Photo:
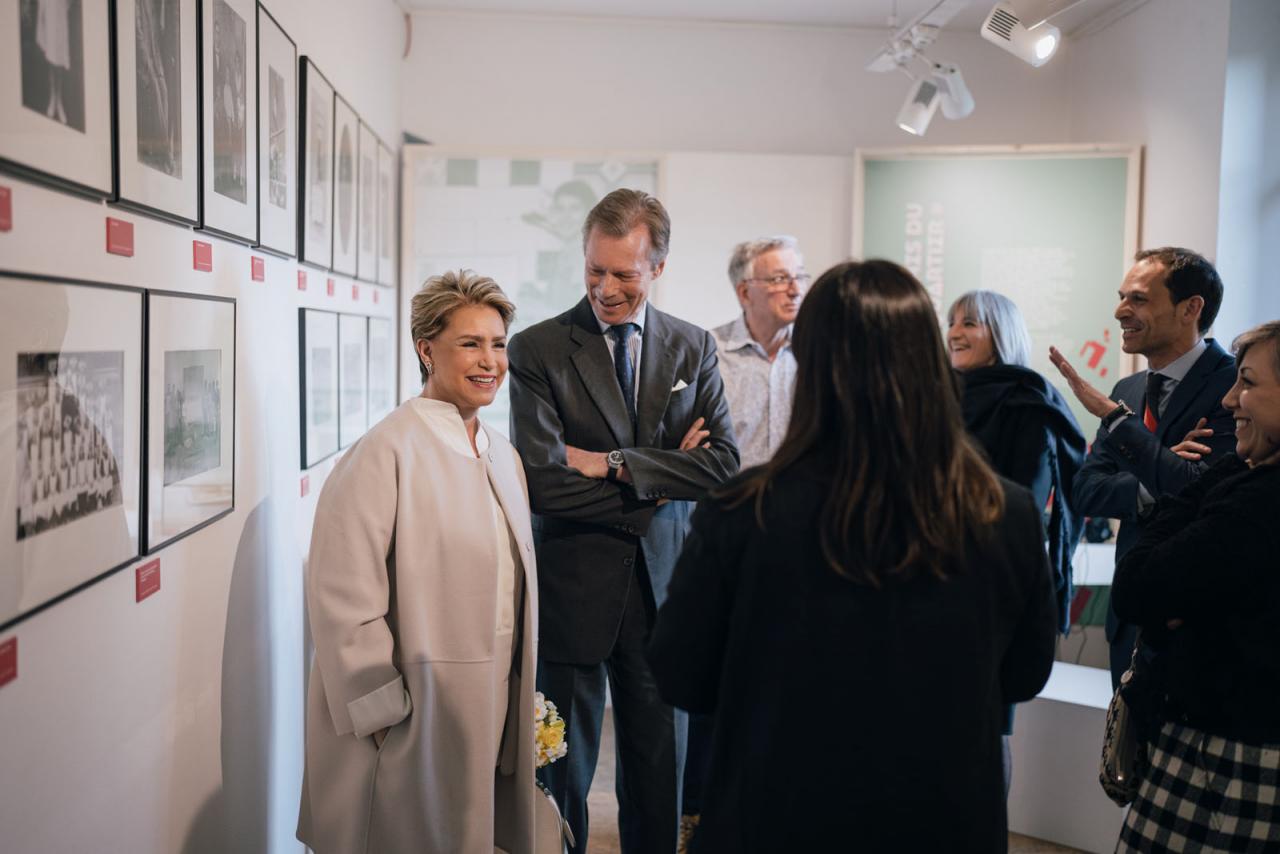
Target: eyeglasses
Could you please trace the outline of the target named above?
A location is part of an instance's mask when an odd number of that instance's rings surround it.
[[[793,283],[802,289],[807,287],[812,277],[806,273],[801,273],[793,275],[785,273],[781,273],[768,277],[752,277],[745,280],[764,282],[768,290],[772,292],[784,291],[789,289]]]

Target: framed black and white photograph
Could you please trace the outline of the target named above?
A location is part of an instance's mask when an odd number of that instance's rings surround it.
[[[348,447],[368,429],[368,370],[369,358],[367,317],[342,314],[339,321],[339,346],[341,355],[339,369],[339,394],[340,400],[339,441],[340,447]]]
[[[358,248],[357,243],[357,175],[359,132],[359,123],[355,112],[339,94],[335,97],[334,166],[334,198],[333,202],[334,220],[333,249],[331,268],[336,272],[350,277],[356,274]]]
[[[299,175],[300,193],[299,260],[326,269],[331,267],[334,223],[332,213],[334,164],[333,147],[335,94],[333,88],[307,57],[303,57],[300,64],[300,170]]]
[[[236,302],[230,298],[152,291],[147,293],[147,457],[143,553],[150,553],[230,513],[234,509],[235,421]]]
[[[356,276],[366,281],[377,282],[377,174],[379,141],[370,128],[361,120],[359,127],[357,182],[357,227],[358,235]]]
[[[117,70],[118,185],[117,199],[121,204],[183,223],[194,224],[198,221],[199,186],[197,44],[197,0],[117,0],[116,58]]]
[[[387,286],[395,286],[395,248],[397,244],[397,231],[398,227],[396,185],[396,164],[393,153],[385,144],[379,144],[378,177],[379,210],[378,243],[378,283]]]
[[[143,296],[141,290],[0,273],[0,463],[0,630],[138,557],[141,450]]]
[[[339,450],[339,343],[338,314],[314,309],[299,309],[301,465],[304,470],[310,468]]]
[[[114,145],[109,4],[100,0],[0,0],[0,78],[5,84],[0,95],[0,165],[7,170],[72,191],[104,198],[114,194],[112,150]]]
[[[205,0],[203,7],[202,53],[204,94],[203,101],[202,228],[251,245],[257,241],[258,190],[257,143],[256,29],[257,25],[256,4],[251,0]]]
[[[297,137],[296,80],[297,56],[295,44],[261,4],[258,8],[259,164],[259,227],[258,244],[264,249],[285,256],[297,255],[297,200],[296,179]]]
[[[368,323],[368,408],[368,423],[371,427],[391,412],[397,404],[395,398],[395,359],[393,326],[390,318],[370,317]]]

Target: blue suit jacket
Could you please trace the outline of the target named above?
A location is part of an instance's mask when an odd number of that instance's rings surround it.
[[[1221,401],[1235,380],[1235,360],[1213,339],[1207,339],[1207,348],[1173,392],[1154,434],[1147,430],[1140,415],[1127,417],[1112,432],[1100,427],[1085,462],[1073,481],[1073,497],[1079,511],[1089,516],[1111,517],[1121,520],[1116,553],[1117,563],[1139,538],[1144,520],[1138,517],[1138,487],[1140,482],[1154,498],[1179,492],[1211,464],[1235,448],[1234,420]],[[1215,433],[1204,442],[1214,450],[1207,459],[1193,463],[1180,457],[1169,449],[1181,441],[1203,416]],[[1142,413],[1146,403],[1146,370],[1118,381],[1110,397],[1127,404],[1137,413]],[[1107,640],[1114,640],[1121,626],[1111,609],[1107,619]]]

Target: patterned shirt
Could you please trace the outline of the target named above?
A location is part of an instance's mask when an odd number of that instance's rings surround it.
[[[761,464],[770,459],[782,441],[790,419],[797,364],[791,348],[789,329],[786,343],[780,348],[772,362],[768,358],[765,348],[751,337],[743,315],[733,321],[711,330],[717,346],[719,366],[730,411],[743,468]]]

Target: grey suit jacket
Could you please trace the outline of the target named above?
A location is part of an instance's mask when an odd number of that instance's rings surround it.
[[[739,459],[712,338],[708,332],[648,306],[638,381],[637,425],[634,434],[605,340],[585,296],[573,309],[516,334],[508,344],[512,440],[523,460],[528,481],[539,572],[541,655],[549,661],[588,665],[604,660],[614,643],[638,555],[642,553],[656,604],[662,604],[695,501],[738,471]],[[633,482],[627,485],[584,476],[566,465],[566,445],[598,452],[622,449]],[[704,416],[711,446],[682,452],[678,444],[693,421]]]

